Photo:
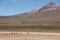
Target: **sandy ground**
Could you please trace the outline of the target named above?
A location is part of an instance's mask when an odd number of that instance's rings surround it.
[[[60,33],[51,33],[39,32],[0,32],[0,40],[60,40]]]

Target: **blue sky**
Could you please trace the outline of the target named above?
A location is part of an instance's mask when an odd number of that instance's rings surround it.
[[[26,12],[31,11],[31,10],[36,8],[41,7],[51,1],[58,3],[59,3],[60,0],[0,0],[0,15],[6,16],[11,15],[13,15]]]

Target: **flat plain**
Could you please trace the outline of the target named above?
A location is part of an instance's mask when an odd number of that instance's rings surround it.
[[[60,33],[54,33],[42,32],[0,32],[0,40],[60,40]]]

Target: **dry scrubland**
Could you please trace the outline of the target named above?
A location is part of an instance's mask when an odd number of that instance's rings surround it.
[[[9,31],[18,32],[16,31],[21,32],[21,31],[24,32],[55,32],[59,33],[60,31],[60,26],[8,26],[4,27],[6,26],[1,26],[0,29],[0,31]]]

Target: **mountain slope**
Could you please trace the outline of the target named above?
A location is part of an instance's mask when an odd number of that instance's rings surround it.
[[[1,16],[0,19],[0,26],[33,26],[37,25],[50,26],[48,25],[53,26],[57,26],[55,25],[60,26],[60,5],[57,4],[53,2],[51,2],[49,3],[43,7],[38,9],[34,9],[33,11],[21,14],[10,16]]]

